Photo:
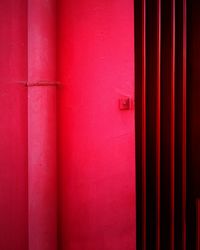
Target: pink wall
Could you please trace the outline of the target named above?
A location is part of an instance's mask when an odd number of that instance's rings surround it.
[[[27,11],[26,0],[7,0],[5,1],[0,1],[0,72],[1,76],[0,81],[0,153],[0,249],[5,250],[11,249],[19,250],[23,250],[27,249],[28,238],[27,209],[27,124],[27,91],[25,86],[19,82],[27,79]]]
[[[135,250],[136,223],[135,212],[135,180],[134,109],[119,111],[119,97],[128,96],[133,100],[134,92],[134,57],[133,0],[108,1],[78,0],[59,0],[57,29],[58,40],[57,49],[58,55],[57,66],[55,58],[56,47],[55,18],[56,10],[55,1],[43,1],[29,0],[29,9],[26,0],[8,0],[0,2],[0,72],[1,76],[0,105],[0,250],[13,250],[56,250],[57,237],[56,210],[56,171],[58,172],[59,188],[58,232],[60,249],[67,250]],[[58,112],[56,120],[56,87],[52,85],[57,80],[61,81],[58,90]],[[56,121],[58,136],[58,163],[56,167]],[[24,87],[27,80],[29,85],[44,82],[49,86],[40,86]],[[56,65],[58,72],[58,80],[56,76]]]
[[[59,118],[59,161],[60,217],[59,223],[61,235],[61,245],[63,250],[135,250],[135,230],[136,225],[135,210],[135,174],[134,125],[134,110],[120,111],[118,105],[119,98],[123,95],[134,96],[134,55],[133,0],[127,0],[109,1],[95,0],[62,0],[59,7],[59,45],[59,78],[61,85],[58,90]]]

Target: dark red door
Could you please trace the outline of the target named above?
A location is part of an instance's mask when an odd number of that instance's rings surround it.
[[[59,157],[60,169],[59,173],[60,183],[60,214],[61,244],[63,250],[135,250],[136,216],[135,170],[134,119],[134,108],[131,104],[128,110],[119,110],[119,99],[127,95],[133,102],[134,90],[134,33],[133,0],[110,1],[106,0],[87,1],[77,0],[62,0],[59,8],[59,70],[59,76],[61,84],[58,91],[59,113]]]

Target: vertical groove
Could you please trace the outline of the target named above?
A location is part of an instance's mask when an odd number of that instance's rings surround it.
[[[160,135],[161,123],[161,116],[160,111],[161,113],[161,100],[160,95],[161,97],[161,85],[160,87],[161,81],[160,82],[161,76],[161,0],[157,0],[157,51],[157,115],[156,120],[157,126],[156,151],[156,210],[157,208],[156,215],[157,215],[156,222],[156,231],[157,229],[156,236],[156,250],[160,250],[160,139],[161,133]]]
[[[136,217],[137,225],[137,249],[143,249],[143,201],[142,203],[143,195],[143,191],[142,170],[143,172],[142,165],[142,36],[143,38],[142,31],[142,0],[134,0],[134,18],[135,52],[135,114],[136,120],[135,118],[136,134],[136,182],[137,188],[136,186],[137,192],[136,191],[137,200],[136,204],[137,210],[137,219]]]
[[[187,119],[186,112],[186,83],[187,72],[186,71],[187,67],[186,60],[187,40],[187,6],[186,8],[187,3],[185,2],[188,0],[183,0],[183,94],[183,101],[182,106],[183,104],[182,123],[182,172],[182,226],[183,250],[186,250],[186,159],[186,128],[186,117]]]
[[[170,174],[171,176],[171,192],[170,196],[171,200],[171,227],[171,237],[170,235],[171,241],[171,250],[174,250],[174,235],[175,231],[174,228],[175,220],[174,222],[175,202],[175,0],[171,0],[172,2],[172,11],[171,27],[172,37],[171,58],[171,130],[170,128],[171,134],[171,148],[170,146],[171,152],[171,160],[170,158],[171,164]]]
[[[146,0],[142,0],[142,190],[142,222],[143,226],[142,231],[142,250],[146,250]]]
[[[200,214],[200,202],[197,198],[196,203],[196,224],[197,222],[196,229],[196,250],[200,250],[200,236],[199,238],[200,234],[200,219],[199,214],[200,216],[199,212]]]

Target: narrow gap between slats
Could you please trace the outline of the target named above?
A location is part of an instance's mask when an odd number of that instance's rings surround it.
[[[160,250],[160,149],[161,123],[161,0],[157,0],[157,29],[156,33],[157,37],[157,103],[156,126],[157,133],[156,144],[156,250]]]
[[[171,250],[174,250],[174,239],[175,239],[174,235],[175,217],[174,219],[175,207],[175,0],[170,0],[172,1],[171,6],[171,33],[172,31],[171,40],[171,45],[172,43],[171,50],[171,130],[171,155],[170,153],[171,159],[171,181],[171,212],[170,216],[171,224],[171,233],[170,237],[171,243]]]
[[[143,249],[143,192],[143,181],[142,174],[143,176],[142,161],[143,156],[142,147],[142,132],[143,134],[142,125],[142,0],[134,0],[134,20],[135,28],[134,26],[135,36],[135,92],[135,114],[136,120],[135,118],[136,126],[136,187],[137,191],[136,194],[137,200],[136,204],[137,210],[137,249]]]
[[[196,223],[197,221],[196,226],[196,250],[200,250],[200,201],[198,198],[196,201]]]
[[[186,164],[187,160],[186,155],[186,118],[187,120],[186,111],[187,107],[186,100],[187,89],[186,85],[187,73],[187,65],[186,61],[187,49],[187,6],[187,0],[183,0],[183,91],[182,96],[183,94],[183,99],[182,106],[183,104],[182,123],[182,127],[183,125],[182,132],[182,230],[183,246],[183,250],[186,250]]]
[[[143,226],[142,231],[142,250],[146,250],[146,199],[146,0],[142,0],[142,222]]]
[[[173,105],[174,97],[174,73],[173,75],[174,67],[174,63],[173,59],[174,54],[173,37],[173,0],[162,0],[162,18],[161,22],[162,27],[161,34],[162,38],[161,45],[161,223],[160,227],[161,241],[161,250],[172,250],[172,243],[173,229],[172,225],[173,205],[172,200],[173,202],[174,180],[173,181],[174,174],[174,161],[173,163],[174,153],[174,109]]]

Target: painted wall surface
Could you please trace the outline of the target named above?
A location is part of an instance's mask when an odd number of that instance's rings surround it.
[[[115,1],[99,0],[94,1],[88,0],[60,0],[58,17],[59,37],[59,61],[59,80],[61,85],[58,89],[58,104],[59,122],[58,126],[59,140],[59,196],[60,236],[61,250],[135,250],[135,228],[136,224],[135,211],[135,173],[134,122],[134,110],[120,111],[118,100],[123,95],[134,97],[134,33],[133,0],[119,0]]]
[[[6,1],[0,1],[0,249],[5,250],[25,250],[28,246],[27,203],[28,205],[27,196],[27,88],[19,81],[23,81],[27,79],[27,52],[26,48],[27,44],[27,0],[8,0]]]
[[[56,9],[55,5],[46,6],[51,1],[41,1],[44,5],[39,5],[40,1],[8,0],[0,2],[0,165],[0,249],[5,250],[51,249],[56,250],[57,226],[55,212],[58,205],[58,249],[77,250],[136,250],[135,180],[134,109],[133,105],[129,110],[119,110],[119,99],[123,96],[129,96],[133,102],[134,90],[134,30],[133,0],[102,1],[78,0],[58,0],[57,46],[58,58],[56,66],[55,24],[54,20]],[[56,121],[56,87],[42,86],[26,87],[24,83],[60,81],[60,85],[57,89],[58,112]],[[58,172],[58,204],[56,200],[56,182]],[[56,130],[59,137],[56,149]],[[56,165],[56,150],[58,154],[58,164]],[[57,66],[58,75],[56,80],[55,71]]]
[[[57,122],[56,111],[56,25],[56,0],[29,0],[28,9],[28,99],[28,194],[29,234],[29,250],[56,250],[57,248],[57,188],[57,151],[56,126]]]

